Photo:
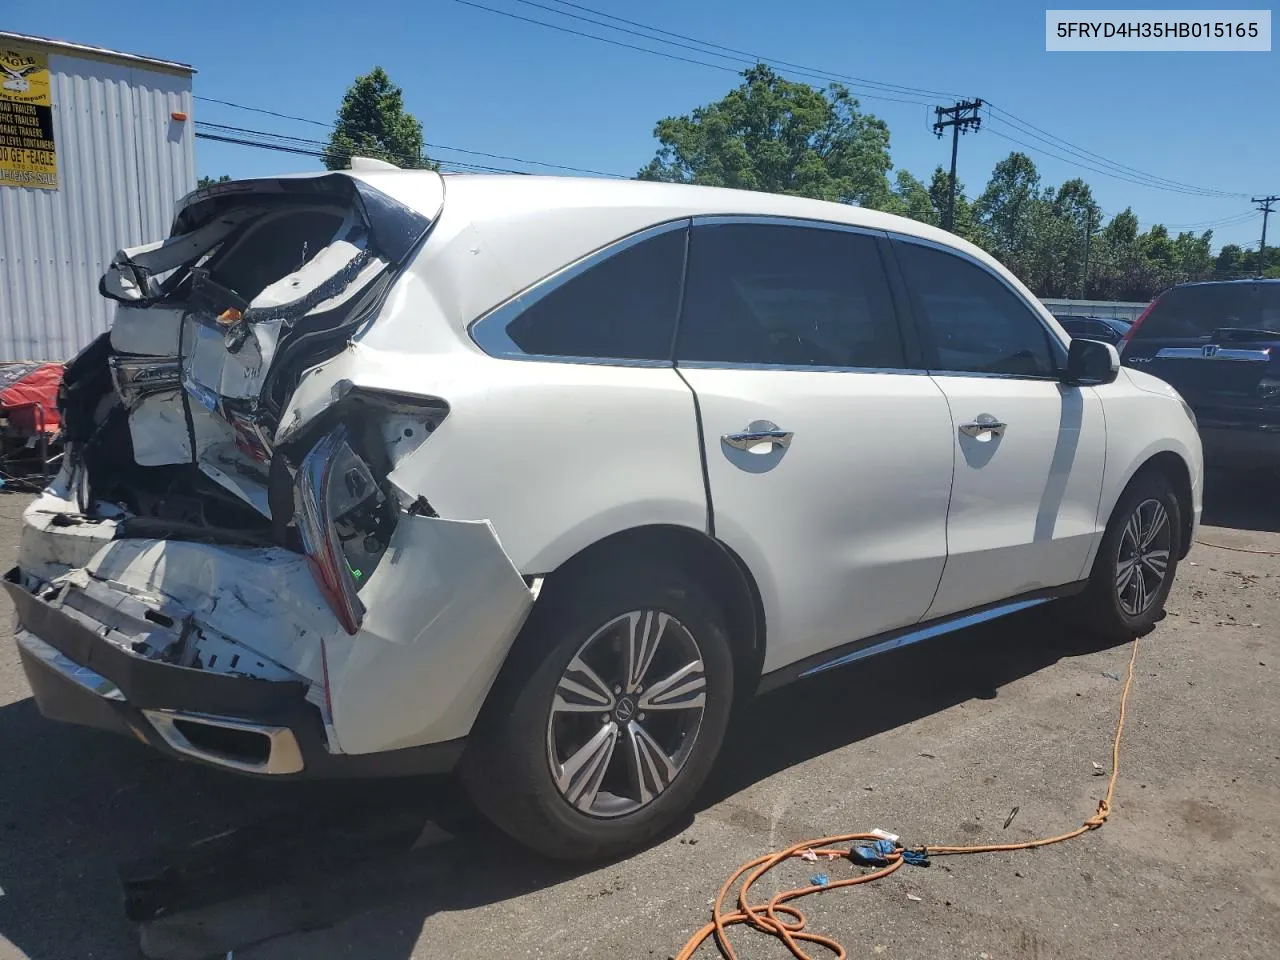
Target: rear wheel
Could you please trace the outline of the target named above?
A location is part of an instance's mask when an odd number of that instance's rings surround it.
[[[459,772],[480,810],[513,838],[545,855],[562,859],[591,859],[614,855],[645,843],[666,828],[688,807],[709,771],[723,739],[733,697],[733,663],[721,610],[704,589],[675,572],[645,571],[584,579],[535,609],[475,731]]]
[[[1173,582],[1181,549],[1181,519],[1178,499],[1167,479],[1159,473],[1147,472],[1135,478],[1118,502],[1102,539],[1086,591],[1078,600],[1080,608],[1090,626],[1107,636],[1126,638],[1147,633],[1163,616],[1165,603]]]

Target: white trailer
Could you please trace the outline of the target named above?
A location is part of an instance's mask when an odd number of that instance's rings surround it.
[[[194,137],[192,114],[192,66],[78,44],[0,31],[0,361],[31,360],[65,361],[109,327],[111,302],[97,294],[98,283],[116,250],[167,235],[177,200],[195,188]]]

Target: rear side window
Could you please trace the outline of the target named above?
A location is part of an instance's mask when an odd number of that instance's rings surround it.
[[[686,230],[672,229],[627,247],[586,269],[529,306],[506,327],[507,335],[525,354],[601,359],[670,360],[683,269]]]
[[[677,351],[677,361],[870,368],[902,368],[905,364],[902,341],[876,240],[869,235],[798,225],[716,224],[696,226],[691,234],[687,288]]]
[[[914,243],[899,242],[895,245],[913,300],[935,354],[929,366],[941,372],[960,372],[1020,376],[1054,376],[1058,366],[1044,324],[1003,282],[983,268],[952,253]]]
[[[1172,288],[1160,297],[1133,334],[1133,340],[1166,339],[1210,339],[1217,330],[1228,329],[1280,334],[1280,283],[1232,283]]]

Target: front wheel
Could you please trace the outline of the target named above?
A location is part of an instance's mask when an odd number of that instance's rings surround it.
[[[516,840],[545,855],[561,859],[595,859],[619,854],[646,842],[665,829],[688,807],[708,773],[723,739],[733,699],[734,670],[722,611],[704,589],[674,573],[654,571],[591,576],[536,607],[474,733],[459,773],[480,811]]]
[[[1164,614],[1164,605],[1173,583],[1182,546],[1182,528],[1179,502],[1167,479],[1157,473],[1145,473],[1136,478],[1125,491],[1112,514],[1098,551],[1087,589],[1078,600],[1080,608],[1090,626],[1107,636],[1123,639],[1147,633]]]

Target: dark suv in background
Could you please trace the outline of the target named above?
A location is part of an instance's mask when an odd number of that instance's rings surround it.
[[[1280,469],[1280,279],[1189,283],[1171,288],[1156,298],[1130,329],[1120,346],[1123,365],[1155,375],[1176,388],[1195,413],[1201,434],[1206,465],[1230,468],[1267,467]]]
[[[1074,339],[1087,339],[1096,340],[1118,346],[1131,327],[1132,321],[1117,318],[1073,315],[1054,315],[1064,330]]]

